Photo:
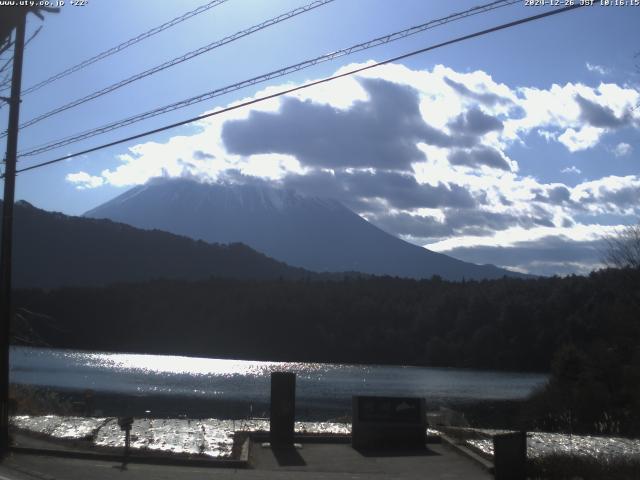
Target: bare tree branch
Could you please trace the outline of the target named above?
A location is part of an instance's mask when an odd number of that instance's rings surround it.
[[[634,225],[630,225],[613,235],[608,236],[604,239],[607,246],[604,261],[606,265],[612,268],[640,268],[640,223]]]

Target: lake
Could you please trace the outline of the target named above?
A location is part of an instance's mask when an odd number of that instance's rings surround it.
[[[469,370],[465,369],[392,366],[377,366],[273,362],[196,358],[177,356],[94,352],[25,347],[11,347],[11,383],[50,388],[57,391],[80,394],[89,388],[95,392],[96,408],[107,409],[111,406],[132,414],[207,416],[254,417],[267,416],[270,391],[270,373],[274,371],[296,372],[297,409],[299,418],[317,418],[343,415],[350,411],[352,395],[416,396],[425,398],[430,407],[447,406],[486,401],[521,400],[547,381],[548,375],[540,374]]]

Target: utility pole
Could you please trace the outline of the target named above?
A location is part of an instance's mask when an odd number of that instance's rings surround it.
[[[15,190],[16,163],[19,123],[19,115],[22,69],[24,46],[26,17],[28,10],[25,9],[19,13],[16,19],[13,63],[8,130],[5,164],[4,199],[3,208],[1,246],[0,253],[0,400],[0,453],[3,457],[8,452],[9,444],[9,353],[12,309],[11,300],[12,250],[13,228],[13,213]]]

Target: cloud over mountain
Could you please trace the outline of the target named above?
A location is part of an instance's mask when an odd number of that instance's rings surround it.
[[[450,163],[453,165],[460,165],[474,167],[484,165],[491,168],[495,168],[505,170],[510,170],[512,165],[505,159],[499,151],[494,148],[481,146],[479,147],[467,150],[455,150],[450,153],[448,158]]]
[[[503,129],[503,125],[501,121],[495,117],[485,113],[477,107],[472,107],[472,108],[460,114],[452,121],[448,125],[450,130],[457,132],[476,136],[480,136],[493,131],[498,131]]]
[[[504,84],[483,71],[459,72],[439,64],[423,71],[392,64],[201,121],[195,133],[176,136],[165,142],[142,142],[120,156],[120,166],[98,172],[78,172],[66,178],[81,188],[97,188],[103,185],[128,186],[140,184],[153,177],[193,177],[212,182],[256,183],[265,182],[305,194],[333,197],[382,228],[409,241],[447,254],[472,256],[475,260],[537,273],[556,271],[586,271],[600,264],[595,255],[571,256],[571,246],[590,245],[600,236],[640,217],[640,174],[603,174],[601,170],[588,170],[580,157],[586,153],[599,152],[605,165],[608,157],[634,162],[633,143],[618,135],[640,129],[640,94],[630,86],[614,83],[587,84],[579,82],[541,86]],[[547,142],[544,157],[531,147],[537,141]],[[271,86],[251,98],[278,92],[283,87]],[[568,264],[563,266],[559,252],[565,250]],[[355,66],[342,67],[337,74]]]
[[[577,94],[575,99],[580,108],[580,118],[593,127],[606,128],[618,128],[628,124],[632,118],[629,110],[627,111],[619,117],[615,113],[610,107],[589,100]]]
[[[290,97],[284,99],[278,112],[252,111],[246,120],[227,121],[222,127],[222,139],[227,151],[233,154],[246,155],[272,153],[292,155],[304,166],[327,168],[368,167],[395,170],[409,170],[412,163],[424,160],[424,153],[417,148],[417,143],[421,142],[444,147],[451,145],[452,141],[447,134],[428,125],[420,113],[418,92],[411,87],[377,79],[362,79],[361,84],[369,96],[365,101],[358,100],[347,110]]]

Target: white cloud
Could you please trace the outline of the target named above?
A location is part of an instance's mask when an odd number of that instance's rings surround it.
[[[559,237],[578,242],[598,240],[605,235],[614,233],[620,226],[584,225],[578,224],[571,227],[536,227],[528,229],[520,227],[514,227],[497,232],[492,236],[460,236],[451,238],[425,245],[426,248],[439,252],[445,252],[456,248],[486,246],[509,248],[523,242],[532,242],[549,237]]]
[[[64,178],[69,182],[75,184],[77,189],[87,189],[96,188],[101,186],[105,184],[105,178],[98,176],[93,176],[83,171],[69,174]]]
[[[588,71],[597,73],[601,75],[606,75],[610,73],[609,69],[599,65],[595,64],[591,64],[590,62],[586,62],[586,67]]]
[[[584,209],[594,214],[640,215],[640,176],[630,175],[625,177],[617,176],[608,176],[592,181],[582,183],[573,188],[571,192],[571,199],[578,204]]]
[[[595,88],[579,83],[568,83],[564,85],[553,84],[549,89],[522,87],[516,89],[520,97],[516,102],[524,114],[521,118],[513,118],[505,121],[504,135],[513,140],[522,140],[522,136],[536,130],[549,141],[555,138],[572,152],[594,147],[613,126],[609,124],[602,124],[604,114],[609,122],[618,121],[621,125],[631,123],[632,118],[637,122],[640,118],[640,111],[632,109],[640,100],[640,94],[632,88],[611,83],[602,83]],[[591,105],[591,111],[584,113],[585,104]],[[582,99],[582,105],[578,100]]]
[[[502,119],[503,129],[488,132],[482,136],[482,144],[493,149],[510,164],[512,172],[518,172],[517,158],[512,158],[505,152],[513,142],[526,142],[525,138],[531,131],[536,132],[550,142],[560,142],[572,153],[596,146],[608,130],[589,125],[581,118],[581,108],[576,100],[577,96],[622,118],[629,107],[640,100],[640,95],[632,89],[612,84],[601,84],[595,88],[579,83],[555,84],[548,88],[513,87],[497,82],[487,72],[477,71],[462,73],[438,64],[431,70],[413,70],[400,64],[391,64],[364,72],[357,77],[346,77],[329,84],[324,84],[296,92],[293,97],[347,111],[355,102],[367,100],[367,94],[357,78],[376,78],[411,86],[419,93],[421,114],[428,125],[446,132],[450,123],[459,115],[481,104],[484,114]],[[245,157],[228,153],[221,140],[222,125],[225,121],[247,119],[251,111],[278,112],[283,99],[275,98],[197,122],[200,133],[176,136],[163,143],[149,142],[136,145],[118,157],[122,164],[101,173],[102,183],[123,187],[140,184],[153,177],[163,175],[171,176],[192,175],[214,180],[225,170],[232,169],[269,179],[277,179],[289,172],[302,173],[302,168],[296,159],[264,153]],[[422,182],[437,183],[443,176],[475,182],[469,176],[485,172],[480,178],[485,179],[490,173],[503,183],[508,177],[485,166],[476,171],[462,166],[452,167],[447,160],[449,150],[441,149],[436,154],[431,146],[424,146],[432,149],[427,155],[435,155],[438,175],[423,176]],[[266,87],[252,97],[238,100],[233,104],[275,93],[294,85],[289,83]],[[351,64],[339,68],[339,73],[364,64]],[[194,150],[207,153],[194,158]],[[640,120],[640,110],[633,113]],[[97,186],[95,178],[90,185]]]
[[[262,154],[251,156],[249,161],[243,164],[239,164],[240,169],[243,174],[270,180],[277,180],[281,179],[289,173],[304,174],[306,170],[302,167],[296,158],[290,155],[274,154]]]
[[[544,138],[547,142],[551,142],[552,141],[557,140],[557,134],[553,132],[545,130],[539,129],[538,131],[537,129],[538,136],[539,135]]]
[[[614,155],[618,157],[629,155],[632,151],[633,149],[631,145],[627,143],[623,142],[617,144],[615,148],[613,150]]]
[[[580,169],[579,169],[575,166],[571,166],[561,170],[561,173],[571,173],[580,174],[582,173]]]
[[[547,88],[505,85],[482,70],[462,73],[438,64],[430,70],[414,70],[402,65],[392,64],[364,72],[358,77],[349,77],[296,92],[293,96],[301,101],[334,108],[345,113],[358,102],[366,102],[369,95],[357,78],[375,78],[413,87],[418,93],[419,111],[427,125],[453,136],[453,122],[474,108],[502,124],[502,128],[496,128],[478,136],[480,146],[492,149],[509,165],[510,170],[495,168],[486,164],[468,164],[452,165],[449,158],[455,148],[418,142],[417,147],[424,155],[424,160],[411,163],[410,172],[420,185],[436,187],[443,185],[460,187],[476,199],[483,213],[508,215],[529,220],[529,225],[512,225],[491,235],[468,235],[457,233],[429,244],[428,248],[441,251],[474,246],[499,247],[556,236],[575,241],[593,240],[600,233],[598,225],[590,220],[575,221],[576,215],[640,214],[640,202],[632,203],[640,189],[640,177],[607,177],[570,187],[561,183],[544,183],[532,176],[521,174],[517,156],[508,149],[516,143],[526,146],[528,134],[539,135],[551,144],[560,144],[573,154],[596,147],[619,122],[635,128],[640,124],[640,108],[632,111],[630,107],[640,102],[640,94],[630,87],[607,83],[591,86],[580,83],[554,84]],[[231,120],[247,120],[252,112],[279,113],[283,98],[275,98],[196,122],[198,131],[189,135],[177,135],[162,143],[151,141],[134,145],[118,157],[120,163],[96,176],[81,172],[68,175],[67,180],[80,188],[94,188],[108,184],[120,187],[137,185],[157,176],[190,176],[212,181],[220,179],[228,169],[264,179],[278,181],[290,174],[306,175],[314,170],[292,155],[268,151],[250,155],[231,154],[225,147],[222,137],[223,124]],[[444,210],[417,208],[404,213],[435,218],[444,225],[447,220]],[[233,104],[275,93],[294,85],[285,84],[268,87],[248,98],[237,100]],[[612,151],[618,156],[627,155],[633,150],[630,144],[621,141]],[[371,211],[385,203],[385,199],[362,198],[360,205],[371,205]],[[560,170],[567,174],[582,174],[581,170],[574,165]],[[342,66],[339,73],[361,65]]]
[[[595,146],[598,142],[602,133],[602,129],[589,126],[586,126],[576,131],[572,128],[568,128],[562,135],[558,136],[558,141],[567,147],[570,152],[574,152],[587,149]]]

